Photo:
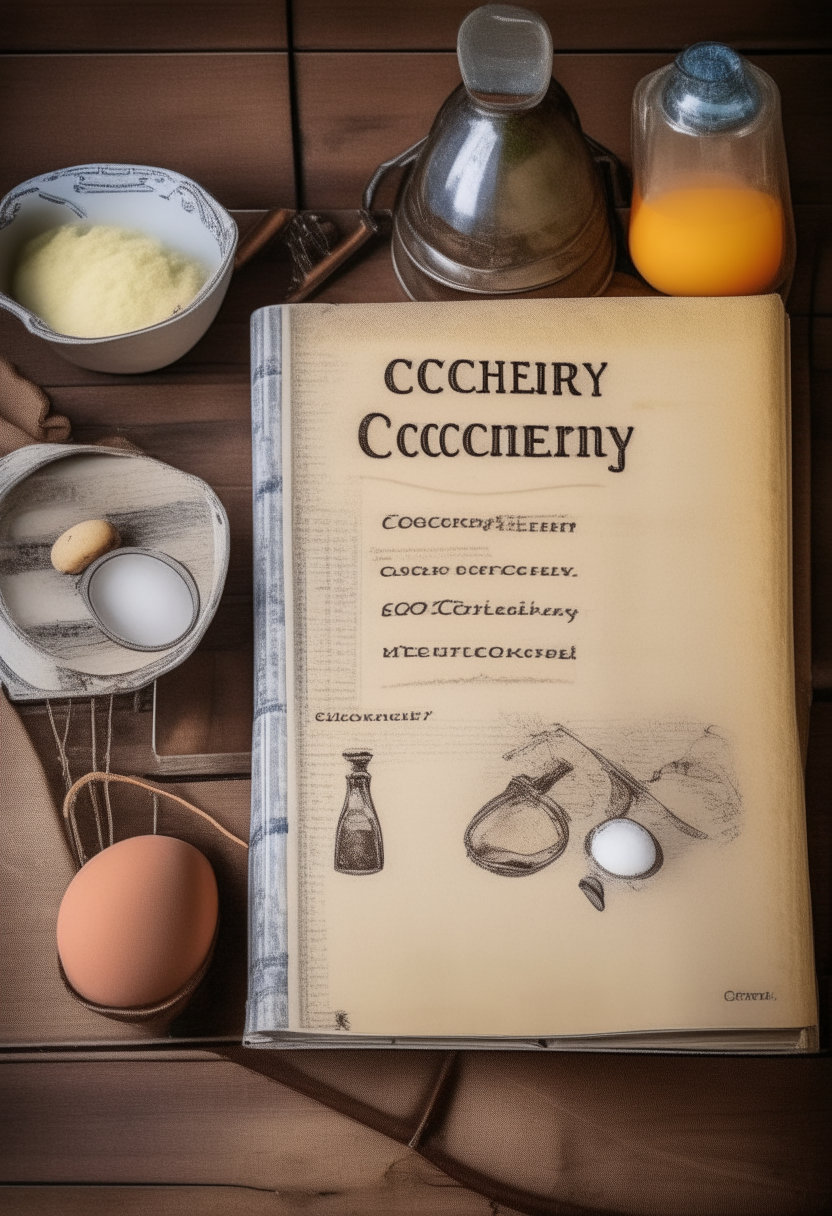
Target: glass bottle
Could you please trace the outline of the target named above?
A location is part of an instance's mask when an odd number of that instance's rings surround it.
[[[463,81],[441,108],[396,202],[392,251],[395,271],[411,299],[430,300],[527,293],[555,296],[597,295],[604,289],[613,271],[614,250],[603,191],[576,113],[567,93],[552,77],[552,37],[539,14],[509,4],[478,7],[466,17],[459,28],[457,54]]]
[[[334,861],[335,871],[347,874],[370,874],[380,872],[383,867],[383,844],[380,824],[373,803],[370,791],[371,778],[367,770],[372,753],[368,751],[345,751],[342,756],[352,765],[352,771],[346,776],[347,792],[336,830]]]
[[[654,288],[671,295],[713,296],[744,295],[788,290],[795,259],[794,229],[777,85],[767,74],[721,43],[698,43],[681,52],[674,63],[641,79],[634,92],[632,118],[634,188],[630,228],[630,252],[637,269]]]

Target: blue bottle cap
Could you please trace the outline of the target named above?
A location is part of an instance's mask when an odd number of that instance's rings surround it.
[[[700,42],[689,47],[678,56],[667,80],[662,98],[662,104],[666,114],[676,128],[692,134],[724,133],[743,126],[753,119],[759,111],[761,103],[760,92],[743,57],[724,44],[713,42]]]

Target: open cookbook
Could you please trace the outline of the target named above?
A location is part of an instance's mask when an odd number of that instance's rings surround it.
[[[815,1049],[817,1021],[792,641],[788,323],[778,296],[724,299],[639,298],[377,305],[297,305],[261,309],[252,318],[255,599],[255,711],[250,868],[250,972],[245,1043],[252,1046],[460,1046],[544,1049],[791,1052]]]

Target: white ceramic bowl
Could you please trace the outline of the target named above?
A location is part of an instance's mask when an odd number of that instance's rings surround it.
[[[185,660],[195,650],[214,616],[222,594],[229,560],[230,536],[226,512],[213,490],[202,480],[149,457],[121,450],[83,444],[29,444],[0,459],[0,682],[11,700],[24,702],[53,696],[84,697],[130,692],[144,687]],[[120,533],[124,546],[162,554],[184,567],[195,585],[198,611],[193,627],[163,649],[141,650],[114,639],[88,610],[82,592],[83,577],[59,573],[51,564],[51,547],[58,535],[82,519],[108,518]]]
[[[0,305],[20,318],[30,332],[40,337],[67,360],[82,367],[104,372],[135,373],[150,371],[176,361],[200,339],[217,314],[233,272],[238,227],[228,212],[198,184],[177,172],[146,166],[111,164],[92,164],[67,168],[27,180],[0,201]],[[107,223],[138,230],[157,238],[179,252],[196,258],[211,269],[206,283],[188,307],[161,323],[125,334],[93,339],[61,335],[7,294],[18,252],[24,243],[45,230],[70,223]]]

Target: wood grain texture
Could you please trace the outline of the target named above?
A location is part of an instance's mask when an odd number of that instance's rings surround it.
[[[810,733],[810,716],[813,697],[812,676],[811,596],[811,424],[809,318],[799,316],[790,318],[791,333],[792,479],[792,557],[794,673],[797,720],[802,755],[805,769]]]
[[[356,1051],[344,1047],[323,1051],[253,1051],[240,1047],[218,1047],[217,1054],[318,1100],[411,1147],[428,1112],[432,1109],[437,1092],[453,1081],[452,1068],[454,1052],[399,1049],[394,1052],[371,1049]]]
[[[250,753],[253,716],[252,695],[253,661],[251,648],[238,645],[220,649],[202,648],[187,660],[180,670],[157,682],[155,733],[156,750],[160,757]],[[227,629],[221,640],[228,642]],[[218,761],[217,767],[221,772],[222,762]]]
[[[175,169],[198,181],[228,209],[295,204],[288,84],[288,57],[282,52],[255,54],[224,54],[18,55],[0,56],[0,109],[3,113],[4,152],[0,174],[0,194],[38,173],[89,162],[136,163]]]
[[[306,53],[296,56],[298,111],[302,134],[303,189],[308,207],[358,207],[366,181],[379,163],[403,151],[426,133],[440,104],[460,80],[455,54],[328,54]]]
[[[189,1185],[199,1180],[203,1185],[268,1189],[299,1204],[275,1212],[455,1214],[522,1211],[561,1216],[587,1216],[591,1212],[637,1213],[641,1216],[758,1216],[824,1216],[832,1199],[832,1185],[824,1145],[829,1122],[832,1064],[828,1059],[783,1060],[581,1056],[516,1057],[492,1053],[463,1054],[455,1081],[422,1149],[431,1165],[398,1144],[291,1089],[227,1061],[197,1058],[6,1062],[0,1066],[0,1175],[5,1182]],[[410,1070],[411,1052],[385,1060],[388,1095]],[[492,1195],[492,1208],[480,1208],[447,1174]],[[337,1063],[330,1055],[321,1061],[324,1074],[337,1078]],[[432,1203],[422,1207],[422,1195],[432,1190]],[[331,1206],[313,1206],[327,1196]]]
[[[440,1121],[420,1151],[465,1183],[476,1176],[498,1202],[522,1202],[526,1211],[543,1214],[636,1213],[640,1216],[742,1216],[823,1216],[832,1202],[832,1181],[826,1145],[832,1110],[832,1060],[721,1059],[594,1055],[512,1059],[497,1053],[467,1053],[461,1057],[457,1083]]]
[[[306,53],[296,56],[299,117],[302,131],[303,182],[309,207],[357,207],[366,181],[380,162],[399,153],[426,134],[440,105],[460,80],[456,56],[448,53]],[[754,55],[752,60],[771,74],[780,87],[794,203],[832,203],[832,162],[821,153],[832,137],[832,75],[829,58],[818,54],[799,55]],[[585,130],[628,163],[630,156],[630,109],[633,89],[641,77],[671,61],[670,54],[556,54],[553,73],[573,98]]]
[[[548,21],[556,50],[674,50],[701,40],[724,40],[739,49],[816,48],[832,44],[829,7],[817,0],[798,0],[790,5],[777,0],[733,0],[728,5],[718,0],[679,0],[671,5],[664,0],[571,0],[540,0],[532,7]],[[458,25],[474,5],[468,0],[405,0],[391,5],[388,0],[292,0],[297,49],[404,50],[455,49]]]
[[[832,785],[832,703],[816,703],[812,708],[811,739],[806,778],[807,804],[807,829],[816,963],[819,980],[821,1007],[827,1026],[827,1051],[832,1028],[832,1011],[828,1002],[832,995],[832,816],[828,815],[829,790]]]
[[[278,0],[5,0],[0,9],[0,48],[4,51],[140,51],[281,50],[287,47],[285,6]]]
[[[3,1188],[4,1216],[112,1216],[115,1211],[121,1216],[346,1216],[433,1216],[511,1216],[510,1210],[464,1188],[429,1168],[392,1171],[374,1186],[356,1188],[346,1193],[342,1190],[322,1191],[294,1189],[282,1194],[241,1186],[99,1186],[12,1186]]]
[[[224,1060],[131,1060],[123,1062],[3,1063],[0,1067],[1,1089],[0,1175],[5,1182],[59,1182],[241,1185],[291,1193],[335,1191],[348,1206],[351,1191],[383,1186],[387,1176],[422,1174],[441,1186],[449,1183],[397,1143],[265,1077]]]
[[[813,685],[826,698],[832,697],[832,489],[829,472],[832,467],[832,369],[819,368],[813,371],[811,383],[812,399],[812,478],[814,489],[812,513],[812,609],[813,631]]]

